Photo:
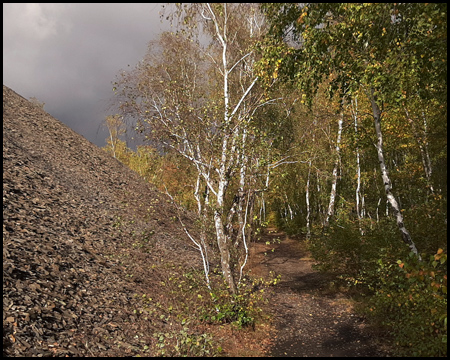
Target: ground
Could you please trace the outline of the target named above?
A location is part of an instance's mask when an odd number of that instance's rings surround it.
[[[274,316],[273,321],[276,330],[273,335],[274,343],[269,351],[269,355],[275,357],[291,357],[295,356],[308,357],[354,357],[389,356],[389,349],[382,344],[382,338],[354,310],[354,301],[345,292],[330,288],[330,277],[312,269],[313,261],[306,249],[305,242],[300,239],[294,239],[281,232],[277,232],[273,229],[269,229],[258,242],[252,244],[251,251],[252,260],[250,266],[254,275],[267,276],[272,271],[281,275],[281,281],[271,296],[270,306]]]
[[[190,324],[187,334],[179,320],[186,316],[187,293],[178,291],[176,297],[169,290],[170,279],[183,277],[188,272],[202,270],[200,256],[186,236],[177,219],[179,215],[195,236],[195,218],[192,213],[180,211],[169,199],[118,161],[4,85],[3,90],[3,355],[12,357],[73,356],[105,357],[154,356],[159,354],[161,340],[194,339],[211,334],[226,356],[370,356],[385,354],[362,319],[355,315],[348,297],[338,292],[327,292],[327,277],[314,271],[303,242],[272,231],[251,245],[250,267],[253,275],[268,275],[270,270],[282,275],[281,284],[271,287],[266,312],[272,315],[272,321],[259,322],[256,327],[237,330],[230,324]],[[201,311],[193,301],[188,311]]]

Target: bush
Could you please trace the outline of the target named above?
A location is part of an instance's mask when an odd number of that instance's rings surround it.
[[[446,251],[446,241],[442,241],[443,239],[447,239],[447,227],[446,223],[447,213],[447,203],[446,198],[442,198],[441,195],[434,195],[428,202],[418,205],[411,206],[411,208],[405,210],[404,215],[408,220],[408,229],[412,235],[414,233],[414,240],[418,249],[424,252],[431,253],[438,248],[442,248]]]
[[[396,346],[395,351],[397,356],[446,356],[447,352],[447,269],[446,265],[447,257],[440,248],[435,255],[431,255],[429,261],[418,262],[416,256],[411,253],[404,262],[399,260],[395,263],[387,263],[379,260],[377,272],[380,279],[376,285],[372,285],[374,295],[367,301],[366,314],[379,325],[386,327],[392,335]]]
[[[327,231],[322,233],[316,232],[308,244],[314,258],[318,260],[318,268],[323,271],[329,271],[339,274],[338,278],[344,279],[349,285],[358,287],[360,293],[367,295],[362,305],[364,313],[375,323],[386,330],[391,335],[395,345],[394,350],[398,356],[445,356],[447,352],[447,256],[444,250],[440,249],[433,255],[422,254],[423,261],[419,262],[417,258],[401,240],[395,222],[381,223],[371,229],[366,227],[364,236],[360,235],[358,223],[348,221],[333,222]]]
[[[146,320],[151,319],[158,319],[166,324],[164,331],[154,332],[153,337],[153,343],[145,346],[144,350],[152,351],[159,356],[216,356],[222,353],[220,341],[212,335],[211,324],[229,324],[238,329],[246,327],[254,327],[257,322],[265,317],[262,313],[262,304],[266,301],[265,294],[266,288],[279,282],[280,278],[272,276],[269,280],[259,279],[253,279],[245,275],[238,287],[238,294],[234,295],[230,294],[220,270],[217,268],[210,272],[211,290],[205,285],[204,274],[202,270],[191,269],[187,271],[180,266],[168,263],[159,265],[166,270],[161,275],[160,285],[164,290],[165,296],[152,297],[146,294],[138,295],[134,297],[142,297],[142,305],[133,311],[136,315],[141,316]]]
[[[159,332],[153,334],[156,340],[157,338],[156,351],[157,356],[161,356],[192,357],[208,357],[217,355],[219,353],[215,346],[212,336],[204,333],[200,334],[194,334],[185,326],[183,329],[177,332],[165,332],[167,333]]]
[[[257,319],[262,310],[261,306],[264,299],[264,292],[266,287],[277,284],[280,280],[280,276],[276,277],[271,272],[272,278],[268,280],[244,278],[239,285],[237,294],[233,295],[229,293],[225,286],[217,287],[210,293],[211,297],[211,301],[210,305],[204,307],[205,310],[201,318],[205,321],[213,323],[233,323],[237,328],[250,327],[254,327]]]
[[[408,249],[402,242],[396,225],[391,221],[383,221],[370,227],[368,224],[363,223],[364,235],[361,235],[358,222],[344,221],[334,221],[330,222],[330,227],[325,231],[315,228],[311,239],[308,243],[308,247],[314,257],[318,262],[317,268],[322,271],[328,271],[340,274],[345,277],[351,279],[359,279],[359,282],[375,270],[378,259],[395,260],[402,255],[407,255]],[[372,281],[375,279],[368,279],[366,280]],[[366,218],[366,222],[371,221]]]

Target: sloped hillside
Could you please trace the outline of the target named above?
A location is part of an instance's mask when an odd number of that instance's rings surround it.
[[[150,344],[154,331],[163,331],[166,324],[158,319],[140,319],[133,309],[139,306],[140,294],[165,295],[159,285],[163,272],[163,266],[154,266],[166,261],[172,261],[183,266],[200,266],[200,258],[189,242],[176,219],[177,211],[165,195],[160,194],[136,174],[100,149],[7,87],[3,87],[3,354],[9,356],[120,356],[141,354],[143,344]],[[194,223],[190,214],[183,214],[183,220],[189,227]]]

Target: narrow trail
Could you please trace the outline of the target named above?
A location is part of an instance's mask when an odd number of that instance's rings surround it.
[[[375,340],[375,336],[363,319],[354,313],[351,299],[340,291],[329,291],[327,276],[312,269],[313,260],[306,249],[304,242],[290,238],[285,234],[272,230],[262,236],[260,241],[251,245],[252,259],[251,269],[253,274],[263,276],[268,275],[271,270],[276,274],[281,274],[281,281],[272,300],[275,316],[274,320],[277,328],[275,343],[269,356],[278,357],[291,357],[295,356],[308,357],[356,357],[389,356],[387,352],[381,348]],[[268,241],[272,245],[265,245]],[[282,241],[277,243],[276,238]]]

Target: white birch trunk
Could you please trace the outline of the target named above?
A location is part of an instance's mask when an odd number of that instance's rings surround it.
[[[224,3],[224,13],[223,33],[221,32],[214,12],[209,4],[207,4],[213,22],[216,30],[216,34],[222,47],[223,94],[224,98],[224,132],[222,144],[222,152],[220,161],[218,185],[216,204],[216,208],[214,211],[214,221],[216,232],[218,246],[220,251],[222,272],[231,292],[235,295],[236,291],[235,284],[230,264],[230,256],[228,240],[225,231],[225,227],[222,218],[224,207],[224,201],[226,189],[228,185],[228,181],[226,172],[226,168],[228,157],[228,143],[230,135],[228,131],[230,123],[230,104],[228,79],[229,73],[227,58],[227,21],[226,23],[227,15],[226,13],[227,7]]]
[[[199,243],[190,233],[181,219],[181,215],[177,215],[178,219],[184,231],[200,252],[202,260],[207,287],[211,290],[210,280],[209,277],[209,262],[207,256],[206,247],[204,241],[203,243]],[[179,210],[179,208],[175,201],[166,188],[166,193],[170,198],[177,209]],[[198,180],[200,177],[199,175]],[[198,186],[198,181],[197,184]]]
[[[332,175],[333,176],[332,185],[330,193],[330,199],[327,213],[326,218],[324,224],[325,228],[329,226],[329,221],[330,217],[334,215],[334,209],[336,193],[337,183],[337,175],[339,162],[340,148],[341,137],[343,124],[343,112],[342,115],[338,122],[338,134],[336,144],[336,159]]]
[[[113,157],[116,158],[115,143],[115,142],[112,135],[111,130],[109,130],[110,135],[110,139],[111,145],[113,152]]]
[[[243,131],[241,151],[240,168],[240,174],[238,195],[239,199],[238,200],[238,227],[239,227],[237,236],[236,241],[237,245],[242,237],[245,241],[244,227],[245,228],[244,210],[243,211],[245,200],[245,192],[244,194],[245,186],[246,174],[248,158],[245,145],[246,145],[247,131],[244,127]]]
[[[216,233],[217,241],[221,257],[221,266],[223,275],[230,289],[231,293],[236,294],[236,289],[235,284],[230,264],[230,254],[228,241],[227,237],[225,233],[225,227],[222,218],[222,213],[224,208],[224,204],[225,190],[227,185],[227,181],[223,173],[219,180],[219,188],[217,194],[216,208],[214,211],[214,221]]]
[[[240,284],[242,277],[244,268],[247,263],[249,253],[247,243],[245,232],[245,228],[247,224],[247,219],[249,204],[250,192],[247,197],[246,207],[245,212],[243,225],[242,234],[242,239],[244,247],[245,253],[245,257],[243,262],[241,265],[240,270],[240,274],[238,284]]]
[[[355,194],[356,200],[356,209],[358,220],[360,234],[364,236],[364,231],[361,226],[361,221],[362,215],[361,217],[360,202],[361,181],[360,160],[359,148],[357,144],[356,149],[357,183]],[[354,101],[352,99],[352,107],[354,119],[354,125],[356,141],[358,142],[358,109],[357,96]]]
[[[317,205],[317,210],[319,214],[323,215],[323,212],[320,199],[320,195],[321,189],[319,181],[320,179],[319,174],[319,170],[316,170],[316,188],[318,196]]]
[[[202,256],[205,266],[205,273],[208,274],[209,272],[209,266],[208,251],[206,243],[206,233],[207,215],[206,210],[207,212],[208,198],[208,189],[206,186],[204,200],[202,204],[200,192],[201,178],[201,174],[198,174],[194,195],[197,202],[199,219],[201,220],[200,239],[200,243],[204,253]]]
[[[423,144],[424,149],[424,153],[426,168],[426,174],[429,184],[431,192],[434,193],[434,190],[432,184],[431,185],[432,166],[428,150],[428,138],[427,123],[425,115],[426,114],[422,111],[423,122],[424,130],[424,146]]]
[[[311,235],[310,222],[310,208],[309,189],[310,181],[311,165],[311,161],[310,159],[309,164],[308,173],[306,186],[305,190],[306,204],[306,211],[307,209],[306,217],[307,239],[310,239]]]
[[[364,194],[362,194],[361,199],[361,218],[364,218],[366,214],[365,205],[365,199]]]
[[[404,224],[402,214],[398,204],[392,192],[392,186],[386,166],[383,149],[383,142],[381,126],[381,111],[374,97],[374,89],[371,89],[370,99],[373,111],[374,123],[377,139],[377,143],[376,147],[380,166],[381,174],[387,198],[393,210],[397,224],[402,236],[402,240],[407,244],[413,253],[417,255],[420,260],[422,260],[411,237]]]
[[[376,213],[376,220],[378,224],[379,222],[379,207],[381,203],[381,200],[383,199],[379,198],[379,200],[377,204]]]

